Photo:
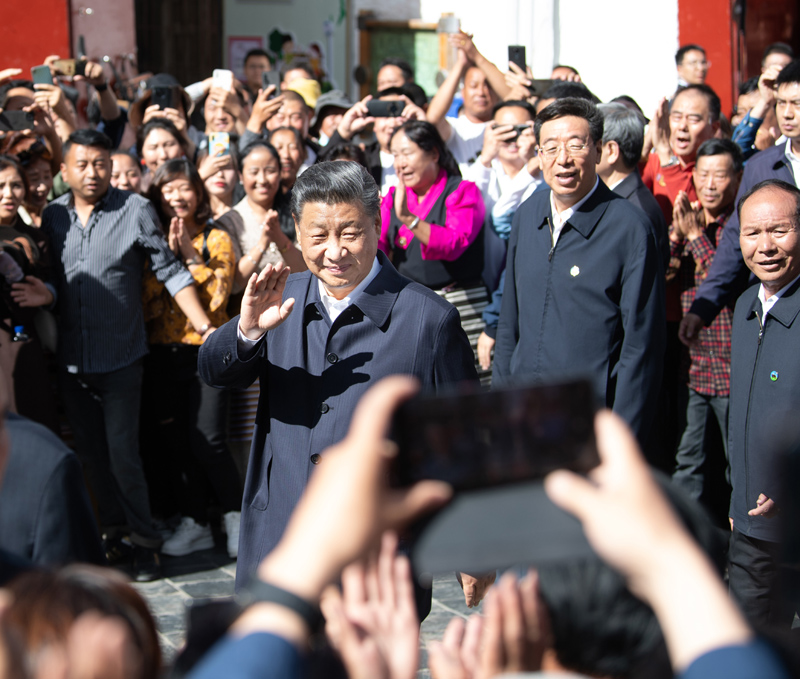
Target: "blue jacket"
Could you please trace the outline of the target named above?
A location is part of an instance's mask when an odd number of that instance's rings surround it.
[[[665,337],[665,301],[663,269],[652,225],[644,213],[600,182],[594,193],[565,226],[555,247],[551,248],[549,191],[535,192],[517,211],[509,244],[504,292],[495,348],[493,385],[522,380],[544,381],[584,375],[592,379],[601,404],[617,411],[643,441],[653,420],[661,380]]]
[[[690,308],[690,312],[699,315],[708,326],[723,307],[732,302],[747,284],[749,272],[744,263],[739,244],[739,217],[737,209],[727,222],[719,239],[716,253],[706,278],[697,290],[695,301]],[[747,191],[758,183],[767,179],[780,179],[794,185],[795,180],[789,163],[785,156],[786,145],[783,143],[755,154],[745,166],[743,177],[736,199],[736,204]]]
[[[779,541],[781,532],[776,518],[750,517],[747,512],[757,506],[757,498],[761,492],[781,505],[781,482],[778,457],[785,442],[787,426],[793,425],[800,407],[800,319],[800,282],[796,282],[773,306],[762,325],[762,308],[757,296],[759,285],[752,286],[738,300],[733,319],[731,365],[731,386],[729,406],[728,447],[732,487],[730,514],[737,530],[753,538],[775,542]]]
[[[248,355],[239,355],[237,341],[238,316],[216,331],[200,348],[198,366],[201,377],[211,386],[244,388],[260,379],[260,397],[244,492],[236,584],[239,589],[277,543],[324,449],[345,437],[357,401],[375,381],[392,374],[416,375],[425,391],[465,380],[477,381],[474,356],[455,307],[430,290],[401,276],[380,251],[381,272],[332,325],[320,302],[317,279],[309,272],[290,275],[283,297],[296,299],[292,313],[281,325],[267,334]]]

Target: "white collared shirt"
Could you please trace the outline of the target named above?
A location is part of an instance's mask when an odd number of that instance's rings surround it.
[[[560,213],[557,210],[555,203],[554,194],[551,189],[550,200],[552,219],[552,246],[555,246],[562,230],[565,224],[592,195],[598,187],[599,181],[598,177],[592,189],[584,197],[571,207],[564,210]]]
[[[793,153],[791,145],[793,140],[787,138],[786,145],[785,155],[790,164],[795,184],[800,188],[800,158]]]
[[[758,297],[762,307],[762,314],[761,323],[763,324],[770,310],[777,302],[780,298],[800,277],[799,275],[789,283],[767,299],[766,292],[763,283],[759,286]]]
[[[319,292],[322,304],[332,323],[341,313],[348,308],[354,299],[368,286],[381,270],[381,266],[376,256],[370,271],[364,280],[356,286],[349,295],[340,300],[337,299],[326,290],[321,279],[317,279],[319,288]]]
[[[338,300],[327,292],[321,280],[317,278],[322,305],[332,322],[351,304],[352,300],[360,294],[378,274],[381,270],[381,266],[376,255],[370,271],[365,279],[355,287],[350,294],[341,300]],[[243,334],[240,326],[237,326],[237,338],[240,351],[245,351],[254,345],[263,338],[263,334],[258,338],[253,340],[248,338]]]

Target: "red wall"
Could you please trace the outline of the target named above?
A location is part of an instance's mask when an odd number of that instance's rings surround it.
[[[0,23],[0,70],[7,68],[23,68],[22,77],[30,78],[30,67],[42,64],[45,57],[52,54],[57,54],[63,58],[72,57],[70,46],[70,7],[69,0],[4,0]]]
[[[723,112],[728,114],[734,101],[735,72],[734,65],[734,32],[731,13],[731,0],[678,0],[679,22],[679,39],[680,45],[692,43],[700,45],[706,50],[707,58],[712,64],[706,81],[721,98]]]

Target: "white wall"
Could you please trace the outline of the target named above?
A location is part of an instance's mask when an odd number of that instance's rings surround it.
[[[476,45],[484,55],[502,68],[506,68],[508,44],[526,45],[528,59],[536,77],[547,77],[554,62],[576,66],[591,90],[603,100],[625,93],[635,98],[649,117],[661,97],[673,91],[676,81],[673,56],[678,46],[678,0],[462,0],[348,0],[350,11],[347,20],[334,28],[334,79],[338,86],[355,94],[357,88],[346,69],[346,30],[350,32],[350,70],[358,63],[358,33],[356,23],[359,10],[372,10],[379,20],[421,19],[434,24],[444,12],[453,12],[461,19],[462,27],[475,35]],[[295,0],[271,1],[225,0],[225,52],[229,35],[267,35],[275,26],[294,32],[301,43],[316,41],[325,46],[323,20],[338,17],[339,0]]]
[[[276,28],[294,35],[297,43],[306,46],[313,41],[322,45],[326,61],[325,66],[334,83],[341,86],[345,79],[346,32],[347,21],[338,24],[340,0],[224,0],[224,31],[223,54],[227,61],[228,36],[264,36],[265,46],[268,46],[268,35]],[[327,41],[324,29],[324,22],[333,20],[333,68],[331,72],[331,56],[327,52]]]

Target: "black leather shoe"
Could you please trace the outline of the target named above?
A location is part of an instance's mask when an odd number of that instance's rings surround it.
[[[133,555],[133,545],[126,539],[115,537],[111,537],[103,536],[102,546],[109,565],[113,565],[130,560]]]
[[[147,582],[159,579],[162,575],[160,560],[156,550],[151,549],[137,545],[133,545],[133,552],[132,570],[134,579],[139,582]]]

